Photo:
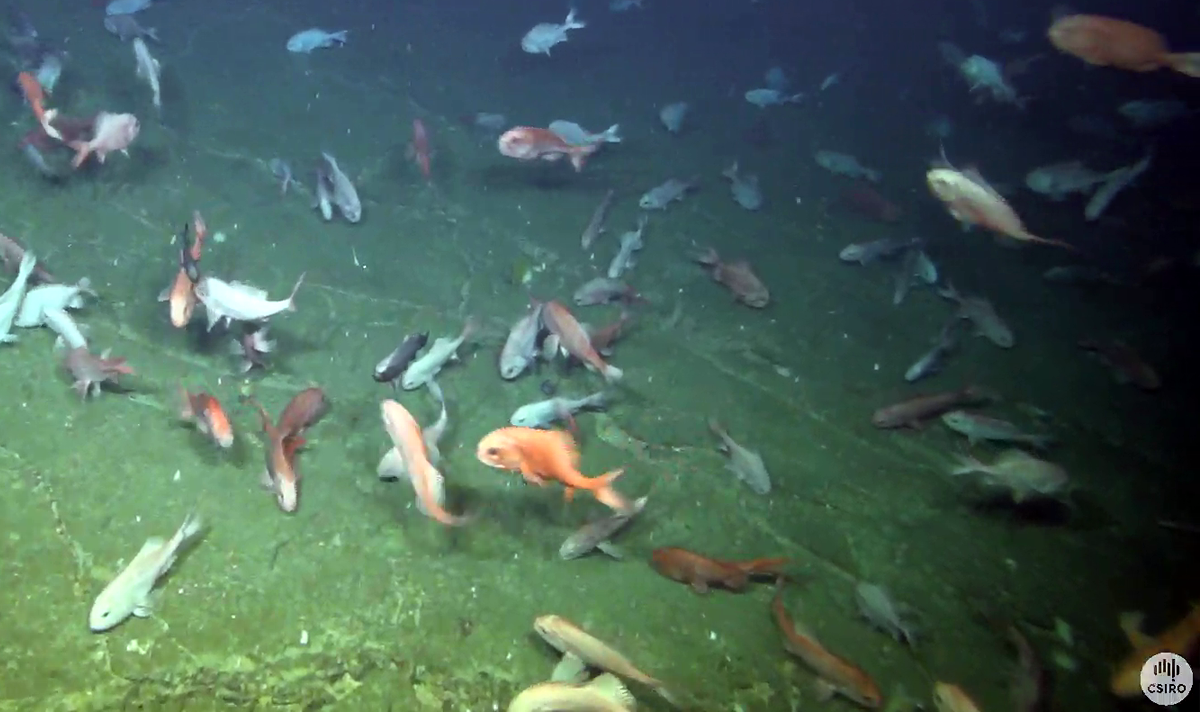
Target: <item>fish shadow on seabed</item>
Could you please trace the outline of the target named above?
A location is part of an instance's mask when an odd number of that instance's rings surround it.
[[[1116,522],[1085,494],[1074,492],[1067,499],[1033,498],[1020,502],[1015,502],[1008,492],[982,492],[963,497],[974,514],[990,518],[1003,519],[1015,524],[1049,527],[1067,527],[1073,530],[1083,531],[1105,529]]]

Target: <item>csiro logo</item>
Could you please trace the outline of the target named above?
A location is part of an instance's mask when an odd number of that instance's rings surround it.
[[[1142,689],[1147,698],[1153,703],[1164,707],[1176,705],[1183,701],[1189,694],[1193,685],[1193,671],[1185,658],[1173,653],[1160,653],[1149,658],[1142,667],[1140,678]]]

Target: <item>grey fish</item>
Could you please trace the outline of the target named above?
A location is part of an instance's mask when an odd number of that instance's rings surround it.
[[[347,220],[352,223],[357,223],[361,220],[362,206],[356,189],[353,183],[340,168],[335,158],[330,153],[322,153],[326,180],[331,191],[329,198]]]
[[[567,538],[560,547],[559,554],[562,560],[571,560],[584,556],[596,550],[620,560],[624,555],[609,541],[613,536],[627,525],[631,519],[643,510],[648,500],[648,496],[644,496],[634,501],[629,512],[615,513],[586,524]]]
[[[121,41],[129,41],[136,38],[149,38],[156,42],[161,42],[155,28],[146,28],[141,25],[133,14],[118,14],[106,16],[104,20],[104,27],[111,33],[118,36]]]
[[[715,418],[709,418],[709,428],[723,441],[723,450],[728,453],[730,459],[727,467],[740,480],[744,482],[754,492],[760,495],[768,494],[772,488],[770,478],[760,455],[743,447],[735,442],[721,426]]]
[[[902,240],[894,238],[885,238],[866,243],[856,243],[848,245],[840,251],[839,258],[845,262],[856,262],[864,266],[879,259],[889,258],[905,251],[910,247],[918,243],[920,239],[916,238]]]
[[[759,184],[758,176],[754,174],[747,174],[740,171],[739,162],[735,162],[723,171],[722,175],[731,181],[731,194],[736,203],[745,209],[753,211],[761,208],[763,204],[763,196]]]
[[[1023,432],[1015,425],[1007,421],[960,409],[943,414],[940,420],[952,430],[967,437],[969,443],[973,445],[980,441],[995,441],[1026,444],[1043,451],[1053,445],[1055,439],[1047,434],[1028,434]]]
[[[947,356],[958,346],[958,331],[961,321],[958,317],[954,317],[944,325],[935,342],[933,347],[909,367],[905,374],[905,381],[912,383],[931,375],[940,371]]]
[[[615,191],[610,188],[595,210],[581,237],[581,245],[584,250],[588,250],[594,242],[605,230],[604,225],[609,211],[615,198]]]
[[[701,180],[698,175],[687,181],[672,178],[644,193],[639,200],[639,206],[644,209],[665,210],[671,202],[678,200],[682,201],[687,193],[698,186]]]
[[[513,414],[510,420],[512,425],[529,428],[546,428],[558,421],[573,421],[573,414],[585,409],[592,410],[602,410],[607,406],[608,396],[603,392],[598,392],[586,397],[578,399],[557,397],[524,405],[518,408]]]
[[[896,604],[887,592],[880,586],[860,581],[855,590],[856,601],[861,615],[877,628],[892,636],[895,640],[911,647],[915,646],[917,632],[913,625],[905,620],[905,608]]]
[[[420,350],[425,347],[429,335],[427,331],[422,333],[414,333],[406,335],[398,346],[386,357],[377,364],[373,376],[374,380],[378,382],[391,382],[395,389],[396,382],[413,361]]]

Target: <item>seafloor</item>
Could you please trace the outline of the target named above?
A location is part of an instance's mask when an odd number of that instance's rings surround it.
[[[1124,652],[1116,612],[1143,607],[1157,625],[1182,605],[1169,589],[1170,535],[1155,526],[1177,470],[1169,458],[1170,393],[1153,398],[1114,384],[1103,368],[1078,356],[1072,335],[1132,323],[1133,310],[1041,283],[1026,251],[1003,251],[978,234],[962,235],[912,186],[910,224],[944,228],[935,252],[945,273],[998,300],[1020,336],[1010,352],[973,339],[929,389],[981,382],[1005,396],[996,413],[1032,426],[1030,405],[1046,412],[1078,489],[1068,524],[1032,524],[974,505],[978,491],[944,473],[960,443],[940,427],[916,433],[877,432],[869,423],[871,410],[915,392],[899,377],[949,315],[949,304],[925,290],[893,309],[888,274],[837,264],[838,248],[892,230],[826,213],[832,180],[807,162],[810,145],[846,119],[830,109],[815,136],[793,136],[781,110],[776,148],[746,157],[768,188],[768,209],[751,215],[730,202],[718,175],[752,106],[705,114],[705,129],[672,139],[660,133],[653,110],[598,73],[564,107],[551,96],[552,73],[577,71],[586,56],[544,68],[496,44],[495,29],[455,20],[435,3],[405,3],[404,23],[357,30],[348,49],[295,58],[282,41],[316,12],[330,26],[348,9],[227,2],[169,2],[145,20],[163,27],[164,113],[155,119],[127,48],[102,31],[96,7],[62,0],[56,15],[42,8],[43,31],[68,38],[73,61],[54,102],[69,113],[131,108],[144,118],[135,150],[54,186],[37,179],[11,150],[0,178],[0,230],[23,239],[64,279],[89,276],[101,297],[80,313],[96,350],[111,348],[138,370],[119,390],[82,404],[53,358],[51,332],[27,331],[0,352],[0,709],[370,709],[481,710],[505,706],[515,692],[548,676],[554,657],[530,630],[535,615],[556,612],[584,624],[704,709],[813,709],[818,707],[811,675],[785,653],[767,610],[772,588],[698,596],[646,566],[651,549],[674,544],[723,558],[790,556],[799,584],[788,593],[789,609],[830,647],[872,673],[897,709],[928,698],[932,681],[956,681],[990,708],[1006,708],[1013,654],[990,618],[1020,620],[1056,675],[1056,698],[1064,709],[1104,706],[1109,665]],[[503,383],[494,364],[503,333],[533,296],[564,298],[608,260],[581,254],[578,234],[607,187],[621,190],[610,230],[633,227],[636,194],[670,176],[704,175],[702,193],[651,221],[635,280],[649,300],[615,358],[626,374],[609,413],[581,417],[584,472],[628,467],[618,484],[629,494],[651,493],[649,509],[622,539],[628,558],[560,562],[556,548],[569,531],[604,509],[586,497],[564,506],[556,488],[535,489],[475,461],[474,444],[553,378],[567,394],[601,388],[594,374],[553,370]],[[306,271],[296,310],[272,321],[280,352],[272,370],[248,386],[275,413],[299,388],[318,383],[334,403],[304,450],[301,510],[286,516],[260,488],[261,443],[254,413],[240,403],[225,339],[172,329],[155,297],[177,269],[174,234],[195,208],[228,240],[208,246],[203,268],[283,294]],[[373,468],[386,447],[377,406],[391,391],[370,379],[371,367],[409,330],[454,335],[471,314],[485,327],[460,364],[442,374],[453,426],[444,447],[451,508],[479,514],[470,526],[449,530],[418,514],[406,487],[378,482]],[[565,167],[511,164],[457,122],[457,114],[496,107],[523,123],[566,112],[602,126],[620,120],[629,138],[576,176]],[[203,514],[211,528],[162,585],[156,614],[97,636],[85,624],[92,599],[150,535],[168,536],[191,509]],[[362,224],[322,223],[301,191],[282,197],[265,163],[282,155],[306,169],[320,149],[332,151],[358,182],[366,207]],[[774,305],[761,313],[738,305],[686,257],[693,244],[749,259],[772,289]],[[859,577],[883,584],[919,614],[924,636],[913,652],[858,620],[852,590]],[[230,408],[240,438],[224,453],[175,417],[179,383],[209,390]],[[767,461],[776,490],[760,498],[732,479],[704,422],[713,413]],[[403,153],[415,117],[436,136],[435,180],[427,185]],[[919,125],[864,140],[857,150],[886,160],[890,147],[922,140]],[[14,98],[4,103],[10,146],[29,127],[26,112]],[[512,283],[513,265],[527,259],[545,267],[527,289]],[[424,391],[399,396],[424,421],[435,413]],[[646,710],[665,705],[646,689],[634,688]],[[605,323],[617,310],[593,308],[585,318]],[[724,87],[708,89],[712,107],[724,102]]]

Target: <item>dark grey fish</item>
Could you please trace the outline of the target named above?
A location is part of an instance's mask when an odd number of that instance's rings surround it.
[[[905,380],[910,383],[914,382],[937,373],[941,370],[947,356],[954,351],[958,344],[958,331],[962,321],[956,315],[943,326],[932,348],[909,367],[905,374]]]
[[[373,377],[376,382],[392,382],[394,387],[396,382],[414,360],[417,354],[427,344],[429,333],[425,332],[406,335],[397,348],[377,364]]]
[[[560,559],[567,560],[576,559],[598,550],[616,559],[621,559],[623,554],[608,540],[626,526],[631,519],[643,510],[648,500],[648,496],[643,496],[634,502],[630,511],[623,513],[616,513],[586,524],[566,539],[559,548]]]

